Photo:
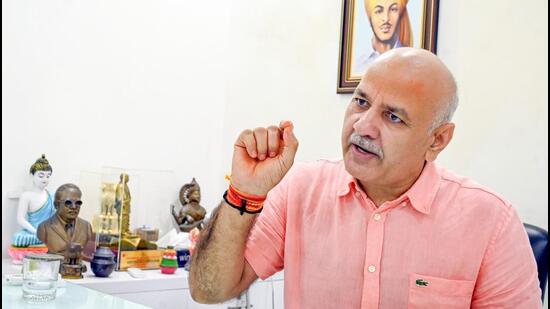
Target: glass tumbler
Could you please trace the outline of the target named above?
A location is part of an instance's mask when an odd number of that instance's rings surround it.
[[[62,255],[48,254],[31,254],[26,255],[23,259],[23,284],[22,288],[23,292],[23,297],[27,302],[38,303],[55,299],[56,293],[56,281],[57,283],[60,264],[64,259]]]

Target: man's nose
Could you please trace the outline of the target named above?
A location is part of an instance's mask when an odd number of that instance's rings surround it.
[[[381,123],[379,118],[374,110],[370,109],[371,110],[364,111],[360,116],[358,120],[354,123],[353,127],[355,132],[360,135],[374,140],[378,138],[380,134],[380,127]]]

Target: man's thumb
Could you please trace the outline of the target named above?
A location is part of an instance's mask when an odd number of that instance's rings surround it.
[[[293,163],[294,159],[299,143],[293,131],[293,124],[289,121],[288,124],[283,127],[283,144],[282,157],[288,167]]]

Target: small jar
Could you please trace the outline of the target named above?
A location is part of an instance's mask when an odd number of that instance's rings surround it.
[[[95,252],[92,259],[91,263],[91,268],[93,273],[98,277],[108,277],[114,270],[116,264],[114,260],[115,255],[114,254],[109,247],[99,247]]]

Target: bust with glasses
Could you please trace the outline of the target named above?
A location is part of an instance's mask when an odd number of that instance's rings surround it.
[[[49,253],[58,254],[65,256],[65,265],[69,265],[76,260],[74,256],[74,252],[73,248],[85,248],[88,241],[93,241],[92,230],[90,223],[78,217],[79,212],[82,205],[82,193],[78,186],[71,184],[64,184],[57,189],[54,199],[54,206],[57,212],[53,216],[39,225],[37,233],[39,239],[46,244]],[[89,260],[91,259],[83,254],[84,259]],[[79,267],[84,265],[75,265]]]

